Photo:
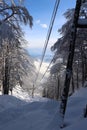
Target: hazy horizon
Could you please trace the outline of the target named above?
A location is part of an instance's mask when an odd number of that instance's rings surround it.
[[[31,56],[36,59],[40,59],[41,60],[43,50],[41,49],[43,48],[28,48],[27,50],[30,56]],[[49,47],[46,51],[46,53],[44,57],[44,61],[48,62],[52,59],[53,55],[53,54],[50,49]]]

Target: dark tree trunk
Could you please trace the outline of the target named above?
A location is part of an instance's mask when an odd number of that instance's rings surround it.
[[[9,49],[7,45],[7,54],[5,58],[5,59],[4,63],[5,61],[4,65],[5,63],[4,70],[3,83],[3,94],[7,94],[8,96],[9,92],[9,82],[10,74],[9,61]]]
[[[75,86],[74,83],[73,71],[72,72],[72,93],[74,93]]]
[[[67,61],[66,75],[65,80],[64,87],[61,99],[60,109],[60,113],[62,121],[60,125],[62,125],[59,127],[62,127],[64,125],[63,122],[65,114],[66,108],[68,97],[70,82],[72,74],[72,68],[74,53],[75,45],[76,37],[77,27],[79,15],[81,4],[81,0],[77,0],[76,5],[74,16],[74,18],[72,27],[71,32],[71,37],[69,50],[68,63]]]
[[[8,58],[6,56],[5,61],[5,73],[3,79],[3,94],[9,94],[9,71]]]

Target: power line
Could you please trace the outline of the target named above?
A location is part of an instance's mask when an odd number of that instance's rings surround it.
[[[40,63],[40,68],[38,69],[40,69],[45,55],[46,50],[49,40],[51,33],[54,22],[57,11],[59,4],[60,0],[56,0],[53,12],[51,20],[48,31],[47,35],[44,46],[42,56],[41,65]]]
[[[52,63],[54,58],[53,58],[49,64],[44,74],[43,75],[41,81],[45,76]]]
[[[46,51],[49,40],[52,30],[54,22],[59,5],[60,1],[61,0],[56,0],[54,7],[54,8],[51,19],[48,31],[47,35],[44,46],[42,54],[42,57],[41,62],[39,66],[37,75],[35,81],[35,83],[39,75],[40,71],[43,61]]]

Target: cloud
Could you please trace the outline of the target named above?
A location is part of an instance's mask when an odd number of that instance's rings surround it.
[[[37,21],[36,19],[36,24],[37,24],[42,27],[42,28],[47,29],[47,24],[43,23],[42,24],[40,19],[38,19]]]
[[[40,24],[41,27],[46,29],[47,28],[47,24]]]
[[[40,24],[40,19],[38,19],[37,21],[36,19],[36,24]]]

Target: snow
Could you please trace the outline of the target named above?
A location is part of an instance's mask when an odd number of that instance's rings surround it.
[[[49,63],[47,62],[43,62],[41,68],[40,69],[40,73],[43,74],[44,74],[46,70],[49,65]],[[36,66],[37,72],[41,61],[39,60],[35,60],[34,65]]]
[[[47,71],[47,68],[48,68],[49,64],[48,62],[43,62],[40,68],[41,61],[38,59],[34,61],[34,64],[36,68],[36,71],[37,73],[36,73],[36,77],[33,82],[34,82],[34,88],[36,89],[34,90],[34,96],[42,96],[42,91],[43,91],[43,85],[42,85],[47,79],[49,77],[49,74],[50,74],[49,68],[48,71]],[[45,72],[47,72],[45,73]],[[39,70],[40,69],[40,70]],[[45,75],[44,74],[45,74]],[[44,77],[43,77],[44,76]]]
[[[26,102],[25,101],[21,101],[21,100],[17,98],[12,96],[3,95],[1,96],[0,94],[0,112],[1,112],[9,108],[14,108],[16,106],[17,107],[21,107],[21,106],[26,104]]]
[[[21,89],[23,88],[19,86],[21,85],[16,85],[15,89],[14,87],[13,90],[12,95],[22,100],[26,99],[24,100],[29,101],[32,99],[29,97],[28,91],[27,93],[24,89]]]
[[[60,103],[59,101],[52,100],[45,98],[37,97],[39,98],[33,98],[35,99],[30,98],[26,101],[25,99],[27,98],[21,100],[18,98],[13,96],[9,96],[3,95],[4,96],[0,96],[0,130],[60,130],[60,127],[59,127],[61,119],[60,121],[59,107]],[[66,127],[63,128],[63,130],[87,130],[87,118],[84,118],[83,116],[83,112],[85,107],[87,103],[87,88],[81,88],[81,89],[77,91],[70,97],[69,98],[68,102],[67,109],[64,122]]]

